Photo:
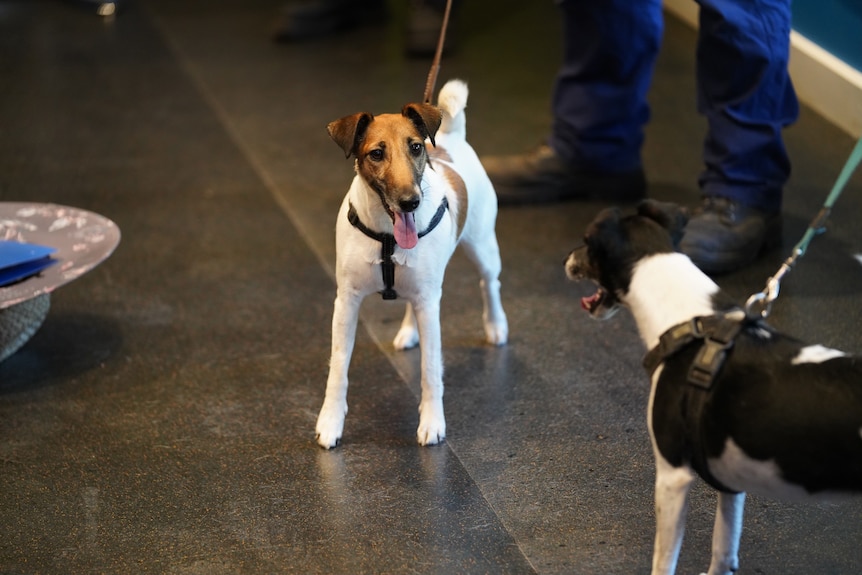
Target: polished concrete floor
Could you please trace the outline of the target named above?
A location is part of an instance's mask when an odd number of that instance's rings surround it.
[[[447,275],[443,307],[448,439],[434,448],[416,446],[419,351],[396,353],[391,344],[403,307],[374,298],[365,302],[351,373],[350,408],[342,447],[328,453],[315,445],[314,426],[326,379],[334,285],[334,217],[351,178],[351,166],[323,129],[330,120],[358,111],[389,112],[422,95],[429,62],[403,57],[403,3],[393,3],[389,20],[318,42],[280,46],[269,39],[282,3],[276,0],[152,1],[131,5],[112,22],[60,0],[0,1],[0,200],[59,202],[98,212],[120,225],[123,241],[108,262],[56,292],[48,319],[30,343],[0,366],[0,573],[228,573],[536,573],[613,574],[649,572],[653,533],[653,462],[645,422],[648,382],[640,364],[643,350],[627,314],[599,324],[580,311],[578,300],[590,288],[566,282],[561,263],[602,203],[501,209],[497,226],[504,264],[502,299],[510,320],[511,342],[500,350],[483,345],[477,278],[463,254],[455,255]],[[479,154],[524,151],[541,141],[549,122],[549,93],[560,50],[560,26],[553,2],[466,2],[458,25],[458,51],[444,60],[440,78],[461,77],[470,82],[469,135]],[[828,228],[786,280],[772,316],[774,326],[827,345],[860,352],[862,266],[852,257],[862,251],[862,179],[857,173],[840,200]],[[862,504],[779,504],[753,497],[748,502],[741,554],[742,574],[855,574],[862,571]],[[670,17],[650,99],[654,110],[643,155],[653,197],[693,204],[705,123],[694,113],[694,32]],[[816,212],[855,142],[806,108],[797,124],[785,132],[795,171],[785,193],[785,245],[743,271],[721,278],[722,286],[741,299],[762,288]],[[707,568],[715,495],[700,483],[694,490],[679,573],[697,573]]]

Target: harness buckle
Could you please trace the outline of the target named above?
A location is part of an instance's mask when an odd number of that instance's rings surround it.
[[[727,349],[731,346],[716,341],[710,338],[706,338],[689,369],[687,381],[691,384],[704,389],[709,389],[712,385],[716,376],[723,365],[727,355]]]
[[[688,371],[688,380],[691,384],[704,389],[709,389],[725,362],[729,350],[733,347],[735,338],[743,328],[743,322],[724,320],[718,322],[711,331],[703,334],[703,343]]]

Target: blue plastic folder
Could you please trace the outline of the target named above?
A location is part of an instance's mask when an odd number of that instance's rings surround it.
[[[0,288],[25,279],[36,274],[57,262],[51,255],[57,250],[53,248],[34,244],[0,240]]]

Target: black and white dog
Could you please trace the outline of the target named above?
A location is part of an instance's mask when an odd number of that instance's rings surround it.
[[[644,364],[653,373],[647,420],[657,467],[655,499],[657,522],[652,574],[674,574],[684,530],[688,491],[696,473],[719,491],[709,575],[729,574],[736,571],[745,491],[785,500],[862,492],[862,358],[818,345],[809,345],[774,331],[764,323],[747,318],[743,310],[684,255],[674,250],[688,218],[674,205],[645,200],[634,215],[623,217],[617,209],[603,210],[588,227],[583,245],[570,253],[565,265],[570,280],[590,279],[600,287],[593,296],[582,298],[582,307],[596,318],[609,318],[620,305],[628,308],[635,318],[640,335],[649,350]]]

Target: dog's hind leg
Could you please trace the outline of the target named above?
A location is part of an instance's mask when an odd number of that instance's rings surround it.
[[[415,347],[419,342],[419,334],[417,326],[415,314],[413,310],[412,305],[408,302],[406,306],[405,314],[400,327],[393,341],[393,345],[396,350],[405,350]]]
[[[334,306],[332,325],[331,359],[324,402],[318,417],[316,428],[317,441],[322,447],[330,449],[338,445],[341,439],[347,408],[348,370],[354,346],[359,312],[362,296],[350,290],[339,289]]]
[[[673,467],[657,453],[657,470],[655,490],[655,503],[657,522],[656,534],[653,558],[652,575],[674,575],[684,532],[688,505],[688,494],[695,475],[689,467]]]
[[[720,492],[718,500],[712,544],[712,558],[708,575],[730,575],[737,571],[739,565],[738,556],[739,544],[742,526],[745,493],[735,494]]]
[[[482,290],[483,302],[483,323],[487,342],[496,346],[501,346],[506,344],[508,339],[508,325],[506,316],[501,303],[500,292],[500,283],[499,279],[483,278],[480,282],[480,286]]]
[[[506,344],[508,337],[508,325],[506,316],[501,302],[499,277],[502,267],[500,254],[496,237],[493,233],[488,235],[480,242],[472,242],[464,241],[462,245],[466,254],[476,267],[480,275],[480,286],[482,291],[483,305],[483,322],[486,339],[490,344],[499,346]]]

